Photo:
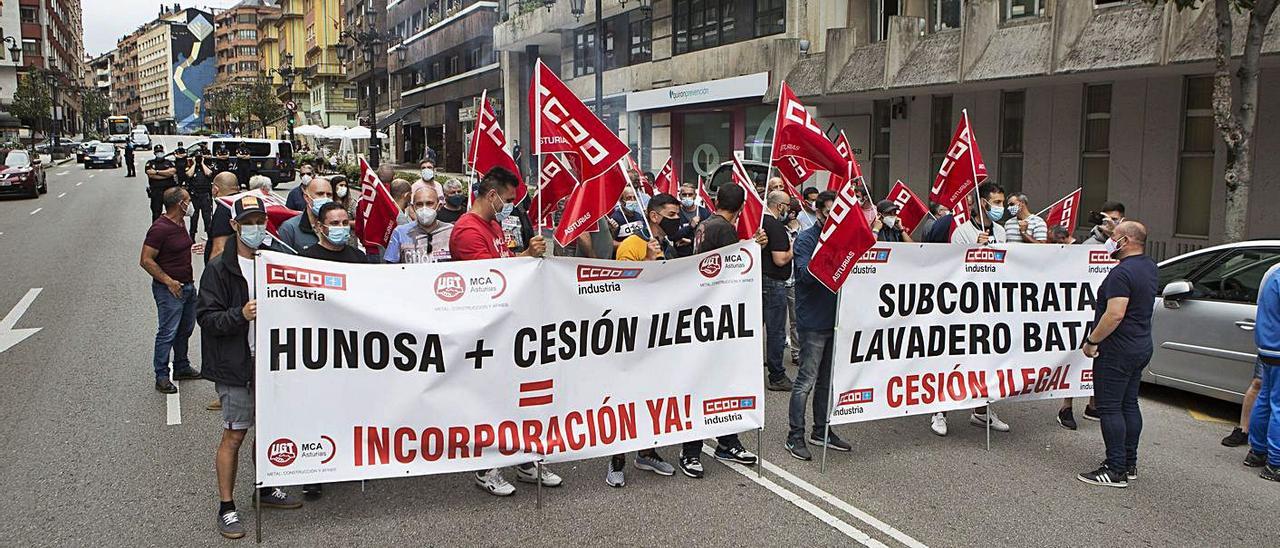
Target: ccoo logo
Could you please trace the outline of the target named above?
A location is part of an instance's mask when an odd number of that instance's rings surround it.
[[[1004,263],[1007,252],[1006,250],[995,249],[984,247],[970,249],[966,252],[965,259],[965,263]]]
[[[296,460],[298,453],[296,444],[288,438],[280,438],[271,443],[268,448],[267,455],[268,460],[274,465],[280,467],[285,467],[290,465]]]
[[[434,290],[437,297],[446,302],[453,302],[459,299],[465,294],[466,288],[466,283],[464,278],[460,274],[453,272],[446,272],[439,275],[436,279],[434,285]]]

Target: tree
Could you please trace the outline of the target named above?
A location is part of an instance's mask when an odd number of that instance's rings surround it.
[[[87,134],[91,128],[95,130],[99,128],[101,121],[110,114],[111,107],[107,98],[96,90],[88,90],[83,94],[82,103],[82,112],[86,122],[84,131]]]
[[[247,115],[257,118],[263,127],[283,116],[284,112],[283,106],[276,95],[274,87],[269,80],[263,78],[257,80],[246,89],[244,100],[244,107]]]
[[[21,120],[25,124],[32,127],[42,125],[44,121],[48,119],[52,106],[52,101],[49,87],[41,76],[34,71],[26,73],[19,81],[10,110],[10,113]]]
[[[1225,143],[1226,159],[1224,178],[1226,190],[1226,203],[1224,239],[1229,242],[1244,240],[1252,171],[1252,141],[1257,119],[1259,61],[1267,27],[1277,7],[1277,0],[1213,0],[1216,20],[1215,35],[1216,39],[1213,96],[1214,123]],[[1248,21],[1244,45],[1238,65],[1233,74],[1233,12],[1247,14]],[[1207,4],[1207,0],[1171,0],[1178,10],[1195,9]],[[1239,89],[1239,101],[1235,100],[1233,92],[1233,78]],[[1165,0],[1147,0],[1162,4]]]

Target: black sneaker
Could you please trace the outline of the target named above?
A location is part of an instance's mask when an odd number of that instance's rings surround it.
[[[277,486],[272,488],[262,488],[260,495],[260,507],[265,508],[290,509],[300,508],[303,504],[302,500],[285,492],[285,491]]]
[[[793,383],[785,376],[775,381],[771,379],[767,384],[767,389],[770,391],[791,392],[793,388]]]
[[[841,439],[833,431],[829,433],[825,442],[821,439],[821,434],[817,433],[812,433],[808,438],[808,443],[820,447],[824,446],[833,450],[844,452],[850,452],[852,449],[851,445]]]
[[[1276,482],[1280,482],[1280,467],[1268,465],[1265,465],[1259,475],[1259,477],[1265,480]]]
[[[1087,420],[1094,421],[1100,421],[1101,419],[1095,407],[1091,405],[1086,405],[1082,417]]]
[[[695,456],[688,457],[682,456],[679,461],[679,468],[685,475],[691,478],[699,479],[704,477],[704,470],[701,464],[699,457]]]
[[[714,455],[719,460],[735,462],[740,464],[749,465],[755,465],[758,459],[755,455],[740,446],[731,447],[717,446]]]
[[[1075,419],[1071,408],[1067,407],[1060,410],[1057,417],[1057,422],[1064,428],[1071,430],[1077,430],[1078,425]]]
[[[316,500],[322,497],[322,484],[305,484],[302,489],[304,499],[309,500]]]
[[[1126,479],[1129,481],[1134,481],[1138,479],[1137,471],[1136,466],[1132,466],[1127,469],[1126,474]]]
[[[1112,472],[1107,467],[1103,466],[1094,471],[1078,474],[1077,480],[1093,485],[1118,488],[1124,488],[1128,487],[1128,481],[1125,475]]]
[[[181,371],[175,371],[173,375],[173,380],[179,381],[188,380],[198,380],[203,378],[201,372],[192,368],[187,368]]]
[[[1255,468],[1262,467],[1267,464],[1267,457],[1265,453],[1260,453],[1250,450],[1243,462],[1244,466]]]
[[[167,379],[161,379],[156,381],[155,386],[156,391],[166,394],[173,394],[178,392],[178,388],[173,383]]]
[[[785,442],[785,446],[791,456],[799,460],[806,461],[812,460],[812,455],[811,453],[803,442],[794,440],[789,440]]]
[[[1235,427],[1230,434],[1221,440],[1221,445],[1229,447],[1237,447],[1246,444],[1248,441],[1248,433],[1243,431],[1240,427]]]

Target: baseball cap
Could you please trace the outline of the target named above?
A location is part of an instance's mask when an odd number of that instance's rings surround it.
[[[234,203],[234,219],[238,221],[242,220],[246,216],[255,213],[261,213],[266,216],[265,205],[261,198],[251,195],[241,197]]]
[[[878,212],[882,214],[887,213],[892,213],[896,212],[900,209],[898,205],[894,202],[890,200],[881,200],[877,205]]]
[[[156,144],[153,148],[153,151],[158,153],[164,151],[164,147],[160,144]]]

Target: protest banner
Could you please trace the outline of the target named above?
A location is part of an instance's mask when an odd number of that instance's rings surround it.
[[[393,266],[334,263],[262,251],[257,261],[256,381],[257,479],[266,487],[480,470],[536,461],[555,463],[654,448],[759,428],[763,425],[762,326],[759,245],[744,243],[688,258],[641,263],[579,259],[514,259]]]
[[[839,301],[833,369],[831,423],[840,424],[976,407],[995,401],[1022,401],[1092,395],[1092,362],[1078,350],[1092,326],[1097,289],[1115,262],[1098,246],[1014,245],[1003,247],[886,243],[869,248],[846,281]]]

